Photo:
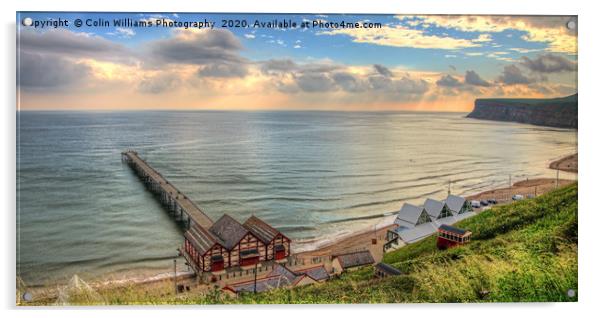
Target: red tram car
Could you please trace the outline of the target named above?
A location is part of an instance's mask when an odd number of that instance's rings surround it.
[[[438,228],[437,247],[442,250],[464,244],[469,242],[472,236],[472,232],[452,226],[443,224]]]

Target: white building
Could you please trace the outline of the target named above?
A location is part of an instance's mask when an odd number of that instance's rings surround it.
[[[428,198],[427,198],[424,204],[424,208],[431,218],[436,220],[448,217],[453,216],[453,212],[451,210],[446,204],[445,202],[440,201]]]
[[[419,207],[408,203],[404,203],[394,223],[398,225],[398,229],[409,229],[421,224],[432,222],[432,218],[430,217],[428,213],[423,207]]]
[[[472,211],[472,208],[469,201],[462,197],[449,194],[445,201],[445,202],[449,209],[456,215],[461,214]]]

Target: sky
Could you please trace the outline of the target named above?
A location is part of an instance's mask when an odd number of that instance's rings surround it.
[[[154,109],[384,111],[397,110],[444,111],[471,111],[475,98],[544,98],[566,96],[577,92],[577,18],[568,16],[507,16],[315,15],[149,13],[47,13],[17,12],[17,67],[18,109],[23,110],[131,110]],[[207,21],[216,23],[213,28],[186,27],[182,24],[157,27],[157,21],[168,23]],[[152,22],[152,26],[115,26],[114,20]],[[222,20],[246,21],[246,27],[221,27]],[[296,22],[296,27],[267,27],[265,22]],[[38,25],[60,19],[70,21],[68,26]],[[328,23],[358,23],[360,27],[331,27]],[[31,18],[39,27],[22,25],[23,18]],[[82,19],[83,26],[75,26],[74,19]],[[310,23],[309,27],[300,27],[303,22]],[[575,21],[573,30],[566,26]]]

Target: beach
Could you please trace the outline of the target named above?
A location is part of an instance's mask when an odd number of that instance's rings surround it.
[[[367,249],[371,251],[376,261],[381,261],[383,254],[382,246],[386,241],[386,232],[397,227],[392,223],[396,215],[393,215],[382,222],[387,224],[346,236],[312,250],[303,252],[298,254],[300,258],[310,258],[323,256],[340,254]],[[518,194],[524,197],[535,196],[541,195],[557,188],[565,186],[574,182],[575,180],[547,178],[537,178],[533,179],[526,179],[513,183],[511,187],[501,187],[466,196],[466,200],[485,200],[494,199],[500,204],[512,203],[512,195]],[[571,172],[577,172],[577,154],[566,156],[550,164],[550,169],[558,169]],[[376,244],[373,244],[373,239],[377,239]]]
[[[166,272],[161,274],[146,276],[141,274],[120,279],[110,278],[87,283],[76,276],[67,284],[61,287],[43,287],[29,288],[36,296],[37,301],[44,303],[60,302],[62,295],[68,293],[80,293],[82,290],[73,290],[73,286],[88,289],[87,293],[97,295],[102,299],[111,298],[114,292],[129,293],[138,297],[139,293],[132,290],[143,290],[145,295],[163,296],[173,291],[173,273]],[[369,250],[377,263],[383,259],[383,246],[386,242],[386,231],[396,228],[392,221],[397,217],[393,214],[383,218],[380,222],[371,227],[337,238],[333,241],[322,244],[313,249],[294,254],[295,258],[304,263],[296,268],[305,268],[323,264],[328,265],[330,258],[334,255],[364,250]],[[499,187],[467,196],[466,200],[481,200],[496,199],[500,205],[512,202],[511,195],[520,194],[525,197],[541,195],[555,189],[575,182],[574,180],[547,178],[524,179],[513,183],[511,187]],[[192,273],[179,268],[177,275],[179,284],[183,284],[189,288],[189,292],[201,293],[208,292],[207,285],[198,284]],[[559,166],[564,167],[576,167],[576,163],[570,163],[571,160],[576,160],[576,155],[564,156]],[[404,246],[403,241],[399,246]]]
[[[551,169],[564,171],[568,172],[577,173],[578,171],[578,154],[572,154],[555,161],[552,162],[549,167]]]

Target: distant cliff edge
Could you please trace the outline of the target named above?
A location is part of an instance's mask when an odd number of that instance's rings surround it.
[[[535,125],[566,128],[577,128],[578,124],[577,113],[578,115],[578,98],[576,94],[565,97],[549,99],[476,99],[473,111],[466,116],[469,118],[526,123]]]

